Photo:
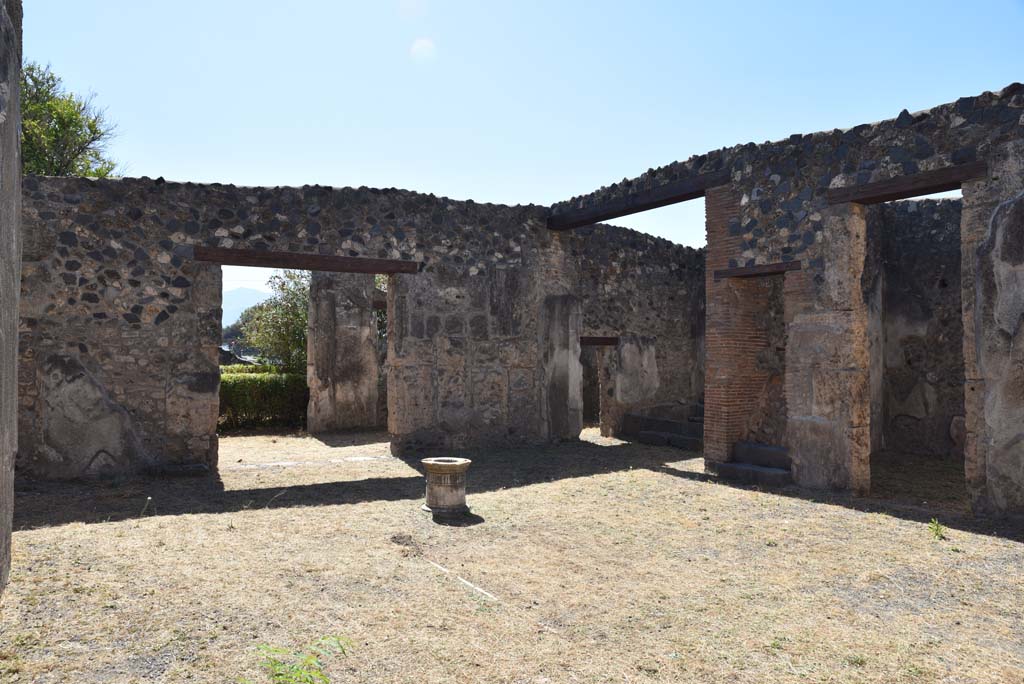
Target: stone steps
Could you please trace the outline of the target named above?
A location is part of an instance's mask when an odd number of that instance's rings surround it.
[[[791,462],[787,449],[783,447],[753,442],[742,441],[735,444],[732,451],[732,462],[709,464],[709,468],[720,478],[767,487],[781,487],[792,483]]]
[[[670,446],[689,451],[700,451],[702,444],[701,438],[673,433],[653,431],[641,431],[637,437],[638,441],[645,444],[656,446]]]
[[[791,470],[791,460],[785,447],[745,441],[736,443],[733,447],[733,461],[743,463],[787,470]]]
[[[656,432],[683,435],[689,437],[703,438],[703,424],[699,422],[693,422],[689,420],[678,420],[646,416],[635,414],[626,414],[623,419],[622,432],[627,435],[636,436],[643,432]]]
[[[623,418],[622,433],[624,437],[634,439],[642,443],[657,446],[669,446],[688,451],[701,452],[703,447],[703,421],[704,405],[701,401],[688,406],[681,404],[675,405],[670,411],[663,407],[655,407],[648,411],[655,415],[644,415],[637,413],[626,414]]]
[[[787,469],[763,466],[732,461],[710,465],[716,475],[721,478],[751,484],[769,487],[780,487],[790,484],[792,480],[791,472]]]

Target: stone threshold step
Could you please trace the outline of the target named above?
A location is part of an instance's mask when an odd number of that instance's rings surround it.
[[[791,460],[788,454],[788,449],[778,446],[754,442],[742,441],[734,444],[732,452],[732,460],[736,462],[787,470],[791,469]]]
[[[703,438],[703,427],[701,423],[688,420],[677,420],[632,414],[626,414],[623,419],[623,434],[638,435],[642,432],[655,432],[681,435],[696,438]]]
[[[702,440],[699,438],[675,433],[671,433],[652,431],[641,431],[638,436],[638,440],[642,443],[655,446],[670,446],[690,451],[700,451],[702,447]]]
[[[781,487],[792,483],[792,477],[790,471],[786,469],[734,462],[716,463],[710,468],[719,478],[770,487]]]

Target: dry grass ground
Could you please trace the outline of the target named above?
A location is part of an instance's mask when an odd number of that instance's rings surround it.
[[[146,481],[120,486],[19,486],[12,582],[0,603],[0,682],[206,682],[265,681],[256,666],[258,643],[295,647],[327,634],[344,634],[355,643],[350,657],[333,660],[328,669],[333,682],[505,683],[620,682],[966,682],[1019,684],[1024,681],[1024,539],[1020,527],[960,517],[960,503],[903,502],[739,488],[706,480],[699,459],[679,460],[681,452],[603,440],[588,434],[592,441],[542,450],[475,454],[469,493],[477,524],[458,528],[436,525],[420,510],[423,482],[415,468],[389,455],[379,436],[342,436],[323,442],[303,435],[230,437],[221,442],[222,486],[199,480]],[[948,527],[946,540],[935,539],[926,522],[935,514]]]

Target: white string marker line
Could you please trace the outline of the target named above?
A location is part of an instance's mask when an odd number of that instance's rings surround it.
[[[477,586],[460,576],[455,575],[456,579],[465,585],[491,599],[497,602],[502,602],[497,597],[478,586]],[[446,574],[452,574],[450,570],[428,559],[423,559]]]

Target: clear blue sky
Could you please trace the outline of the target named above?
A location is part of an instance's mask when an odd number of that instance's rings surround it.
[[[102,0],[26,0],[25,53],[28,59],[50,64],[73,91],[92,92],[120,129],[111,151],[126,175],[256,185],[362,185],[405,188],[476,201],[549,204],[714,148],[879,120],[1024,80],[1024,0],[805,2],[562,1],[330,0]],[[704,244],[702,202],[694,202],[616,221],[688,245]]]

